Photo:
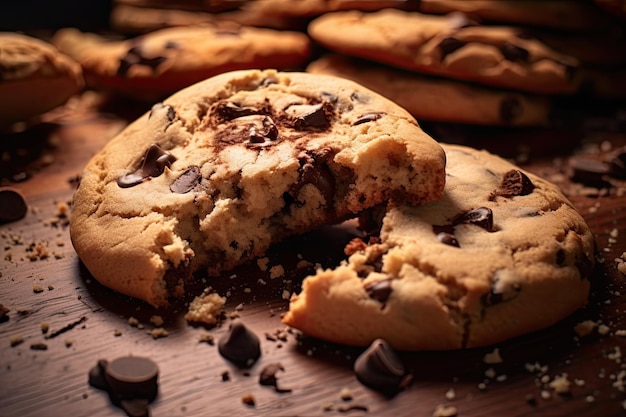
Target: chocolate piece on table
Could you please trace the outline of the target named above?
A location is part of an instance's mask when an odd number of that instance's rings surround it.
[[[16,221],[24,217],[27,213],[28,207],[22,194],[18,191],[14,189],[6,187],[2,187],[0,190],[0,223]]]
[[[358,380],[365,385],[377,391],[388,393],[394,393],[406,387],[410,382],[412,378],[411,374],[406,371],[404,366],[397,354],[389,344],[384,339],[376,339],[372,343],[356,360],[354,364],[354,370]]]
[[[257,335],[252,332],[242,322],[236,322],[231,324],[228,331],[218,342],[218,350],[221,355],[232,362],[241,367],[250,367],[261,356],[260,345],[260,341]]]
[[[578,182],[588,185],[597,186],[603,186],[607,184],[605,178],[611,174],[611,166],[603,162],[590,159],[572,158],[570,161],[570,166],[572,171],[571,176],[572,180]]]

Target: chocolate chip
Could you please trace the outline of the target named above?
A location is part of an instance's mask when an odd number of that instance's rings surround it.
[[[500,49],[500,50],[504,57],[506,59],[513,62],[523,62],[525,63],[529,61],[529,57],[530,55],[528,51],[524,48],[520,47],[509,42],[505,42]]]
[[[489,199],[493,200],[498,196],[509,198],[522,195],[527,195],[533,192],[535,186],[527,175],[517,169],[513,169],[505,173],[499,187],[491,194]]]
[[[358,380],[363,384],[375,390],[387,393],[394,393],[407,386],[411,382],[412,376],[406,372],[404,365],[397,354],[385,340],[381,339],[376,339],[356,360],[354,364],[354,371]]]
[[[284,371],[282,364],[278,363],[270,363],[263,368],[259,376],[259,384],[267,386],[273,386],[277,392],[283,393],[292,391],[291,389],[279,388],[277,379],[276,374],[280,371]]]
[[[362,92],[356,91],[354,91],[350,96],[350,100],[356,102],[364,104],[370,101],[370,96]]]
[[[486,207],[480,207],[461,214],[455,217],[452,221],[452,225],[465,224],[473,224],[479,226],[488,231],[493,231],[493,215],[492,210]]]
[[[238,366],[243,367],[251,367],[261,355],[260,346],[260,341],[257,335],[250,331],[242,322],[235,322],[230,325],[228,332],[218,341],[218,350],[221,355]]]
[[[184,194],[190,191],[196,187],[199,183],[201,179],[201,175],[199,167],[195,166],[191,166],[173,182],[170,186],[170,190],[175,193]]]
[[[603,162],[590,159],[578,158],[570,158],[570,167],[572,171],[571,177],[573,181],[582,183],[588,185],[602,187],[608,185],[608,183],[605,178],[611,174],[611,169],[610,165]]]
[[[105,378],[109,391],[121,399],[132,399],[141,398],[150,400],[155,398],[158,390],[158,367],[156,363],[149,358],[136,356],[124,356],[116,359],[107,363],[105,370]]]
[[[375,121],[381,118],[385,113],[383,112],[369,112],[371,113],[366,113],[358,117],[356,121],[351,124],[354,126],[365,123]]]
[[[135,65],[147,66],[154,70],[165,61],[167,60],[167,57],[161,56],[152,57],[150,58],[143,55],[144,51],[140,45],[137,45],[130,48],[125,55],[121,59],[118,67],[117,74],[122,77],[126,76],[130,68]]]
[[[437,238],[440,242],[451,246],[460,247],[460,246],[457,239],[456,238],[452,233],[441,232],[436,235]]]
[[[27,213],[28,207],[22,194],[17,190],[12,188],[4,187],[0,189],[0,223],[16,221],[23,218]]]
[[[337,103],[338,99],[338,96],[332,93],[326,92],[321,92],[320,95],[323,101],[329,102],[329,103],[333,104]]]
[[[523,111],[520,101],[516,97],[508,96],[503,99],[500,103],[499,114],[500,119],[506,124],[509,125],[513,124],[514,121],[522,115]]]
[[[107,391],[112,402],[124,410],[129,417],[150,417],[149,403],[156,398],[158,391],[158,367],[151,359],[143,357],[128,356],[118,358],[113,361],[99,360],[96,366],[92,367],[89,372],[89,384],[93,387]]]
[[[330,123],[330,115],[326,112],[330,109],[325,108],[324,103],[314,104],[315,105],[305,104],[292,105],[285,110],[285,111],[293,121],[293,126],[298,130],[304,130],[308,128],[316,128],[323,129],[329,127]]]
[[[165,167],[169,167],[176,159],[174,156],[164,151],[158,145],[153,144],[146,152],[141,164],[141,167],[134,172],[122,176],[117,179],[117,183],[119,187],[124,188],[132,187],[152,178],[160,176],[164,171]]]
[[[392,279],[386,279],[381,281],[371,282],[364,284],[364,288],[368,294],[369,297],[381,303],[386,303],[388,299],[392,292],[391,283]]]
[[[465,45],[466,43],[456,38],[452,37],[449,37],[444,39],[439,43],[438,47],[441,52],[441,56],[440,60],[442,61],[450,54],[454,52]]]

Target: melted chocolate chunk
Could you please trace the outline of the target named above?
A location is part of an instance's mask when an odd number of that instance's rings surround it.
[[[0,223],[16,221],[26,216],[28,209],[25,199],[19,191],[11,188],[0,188]]]
[[[365,104],[365,103],[369,102],[370,98],[370,96],[364,93],[356,91],[354,91],[350,96],[350,100],[356,102]]]
[[[381,339],[376,339],[356,360],[354,364],[354,371],[359,381],[363,384],[375,390],[387,393],[394,393],[406,387],[410,383],[412,378],[411,374],[407,373],[403,364],[397,354],[385,340]]]
[[[500,119],[507,125],[511,125],[516,119],[522,115],[522,107],[520,102],[516,97],[508,96],[503,99],[500,103],[499,114]]]
[[[251,367],[261,355],[260,342],[258,336],[251,331],[241,322],[236,322],[231,324],[228,331],[218,342],[218,350],[221,355],[238,366],[243,367]]]
[[[196,187],[200,183],[201,177],[200,169],[196,166],[193,166],[188,169],[170,185],[170,190],[175,193],[184,194],[190,191]]]
[[[324,197],[328,209],[333,207],[335,191],[335,179],[329,167],[321,162],[317,162],[316,158],[307,156],[307,161],[302,164],[299,181],[291,187],[290,194],[299,204],[303,204],[297,198],[300,191],[304,185],[311,184],[317,188]],[[324,158],[321,156],[320,160]]]
[[[285,111],[293,120],[292,125],[298,130],[305,130],[309,128],[313,128],[324,129],[330,127],[330,118],[329,109],[327,109],[323,102],[313,105],[305,104],[293,105],[287,108]]]
[[[441,56],[440,60],[442,61],[450,54],[454,52],[465,45],[466,43],[456,38],[452,37],[449,37],[442,40],[438,46],[441,51]]]
[[[117,179],[117,183],[119,187],[124,188],[132,187],[152,178],[160,176],[164,171],[165,167],[169,167],[176,159],[174,156],[164,151],[157,145],[153,144],[146,153],[142,161],[141,167],[134,172],[122,176]]]
[[[320,97],[321,95],[322,100],[330,103],[333,104],[337,103],[338,99],[338,96],[332,93],[326,92],[321,92]]]
[[[517,196],[527,195],[533,192],[535,186],[527,175],[517,169],[513,169],[505,173],[501,183],[497,189],[490,195],[490,200],[494,200],[498,195],[506,198],[511,198]]]
[[[354,121],[352,125],[354,126],[369,122],[375,121],[381,118],[386,113],[382,112],[369,112],[371,113],[366,113],[358,117],[356,121]]]
[[[384,305],[387,301],[392,292],[391,283],[392,279],[386,279],[381,281],[371,282],[364,284],[364,288],[368,294],[369,297],[383,304]]]
[[[513,62],[519,62],[528,63],[530,54],[525,48],[520,47],[509,42],[505,42],[500,49],[503,56],[506,59]]]
[[[453,225],[464,224],[473,224],[478,226],[490,232],[494,231],[493,230],[493,215],[492,210],[486,207],[480,207],[461,214],[455,217],[452,221]]]
[[[215,111],[221,119],[226,120],[232,120],[241,117],[258,114],[262,114],[267,113],[264,109],[259,109],[254,107],[248,106],[242,106],[237,103],[230,102],[226,101],[227,102],[221,102],[216,106]]]
[[[120,59],[120,62],[118,67],[117,74],[119,76],[125,77],[132,66],[137,65],[150,67],[153,71],[169,58],[162,56],[158,56],[150,58],[143,55],[143,48],[139,45],[129,48],[125,56]]]

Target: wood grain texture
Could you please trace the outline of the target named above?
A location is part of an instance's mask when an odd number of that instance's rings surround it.
[[[156,361],[160,370],[158,398],[151,404],[152,416],[335,416],[431,416],[440,403],[457,408],[458,417],[511,416],[622,416],[626,411],[626,368],[620,354],[626,351],[626,339],[617,331],[626,329],[626,276],[617,271],[616,258],[626,251],[626,199],[622,182],[607,192],[581,194],[565,173],[569,147],[560,154],[543,157],[538,146],[523,167],[558,183],[587,220],[597,239],[599,264],[593,276],[593,290],[588,306],[551,328],[491,347],[464,351],[401,353],[402,359],[415,373],[411,387],[390,399],[359,384],[352,371],[352,364],[361,350],[322,342],[287,332],[285,341],[264,337],[284,329],[279,320],[288,305],[282,293],[297,291],[302,278],[313,270],[294,266],[302,259],[328,266],[340,262],[343,245],[358,232],[349,224],[323,229],[273,247],[268,255],[269,265],[284,264],[287,275],[273,280],[253,262],[223,276],[198,282],[197,292],[208,286],[227,296],[226,313],[234,313],[261,337],[262,357],[248,372],[235,368],[218,354],[217,346],[199,342],[199,335],[208,332],[218,339],[225,333],[230,319],[212,331],[188,325],[183,318],[186,301],[162,311],[102,288],[83,267],[72,248],[65,219],[57,215],[59,204],[71,201],[75,178],[89,158],[125,123],[124,119],[96,113],[80,118],[61,119],[35,141],[40,151],[28,162],[30,179],[10,184],[24,193],[31,210],[22,221],[1,225],[2,255],[0,259],[0,303],[11,309],[8,321],[0,323],[0,417],[53,416],[122,416],[125,412],[112,405],[106,393],[88,386],[88,371],[100,359],[110,360],[123,355],[145,355]],[[571,148],[600,150],[593,156],[626,144],[625,134],[593,134]],[[285,369],[277,374],[279,387],[293,390],[281,394],[258,381],[261,368],[278,361]],[[153,314],[162,316],[169,335],[155,340],[149,333]],[[573,327],[586,319],[600,324],[590,336],[578,337]],[[549,384],[557,377],[566,375],[572,386],[567,395],[558,394]],[[517,142],[504,146],[500,138],[480,146],[517,153]],[[49,256],[32,260],[32,243],[47,246]],[[482,358],[498,347],[503,363],[487,364]],[[20,147],[6,136],[0,146],[12,150]],[[248,393],[254,396],[255,406],[244,405],[241,398]],[[340,391],[346,388],[352,393],[352,401],[341,400]],[[11,337],[22,336],[23,343],[11,347]],[[129,317],[137,318],[144,328],[130,326]],[[47,350],[31,350],[34,343],[45,343]],[[41,322],[49,323],[48,333],[42,333]],[[43,292],[34,293],[33,285],[43,286]],[[48,155],[46,164],[39,164],[42,154]],[[53,332],[74,324],[53,338]],[[225,370],[229,373],[229,381],[221,379]]]

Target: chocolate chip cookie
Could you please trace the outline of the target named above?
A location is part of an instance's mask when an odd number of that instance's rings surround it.
[[[552,104],[549,97],[527,94],[511,91],[490,89],[476,85],[448,79],[432,77],[377,64],[372,62],[335,54],[330,54],[313,61],[307,68],[307,72],[332,75],[350,79],[392,100],[413,114],[418,121],[438,121],[495,126],[545,126],[549,124]]]
[[[95,89],[107,89],[130,97],[152,101],[160,100],[180,89],[214,75],[228,71],[255,68],[293,69],[305,63],[310,55],[310,40],[302,33],[241,26],[231,22],[218,22],[199,26],[176,27],[159,30],[129,40],[112,40],[93,33],[86,33],[70,28],[59,30],[51,41],[61,50],[77,60],[82,66],[88,86]]]
[[[368,13],[356,11],[329,13],[313,20],[307,30],[313,39],[332,51],[368,59],[410,70],[497,87],[543,94],[566,94],[576,92],[580,84],[575,72],[580,64],[574,57],[559,53],[538,40],[522,38],[513,27],[495,26],[481,26],[461,15],[437,16],[391,9]]]
[[[53,45],[33,37],[16,33],[0,32],[0,129],[7,129],[14,123],[24,121],[54,108],[64,103],[68,98],[77,93],[85,86],[80,65],[68,56],[58,51]]]
[[[309,18],[319,16],[326,13],[344,10],[358,10],[366,12],[381,10],[387,8],[393,8],[413,10],[417,7],[417,3],[413,0],[255,0],[247,3],[243,6],[243,10],[249,10],[261,15],[285,17],[296,17]]]
[[[443,199],[422,206],[396,205],[361,222],[364,228],[376,230],[382,221],[379,236],[373,235],[368,242],[359,238],[348,245],[349,260],[335,269],[319,270],[317,274],[306,278],[300,293],[292,297],[284,322],[312,336],[343,344],[365,346],[380,337],[399,350],[442,350],[485,346],[548,327],[572,313],[586,303],[590,287],[589,279],[594,263],[594,242],[592,233],[581,216],[554,185],[494,155],[463,146],[443,144],[448,159],[446,184]]]
[[[75,250],[94,277],[104,285],[157,306],[166,305],[171,297],[181,295],[193,272],[206,269],[210,275],[216,275],[263,254],[271,244],[283,238],[352,217],[363,210],[389,200],[419,204],[441,198],[445,179],[445,154],[437,142],[423,132],[410,114],[389,100],[353,82],[335,77],[292,72],[244,70],[219,75],[184,89],[153,107],[150,112],[131,124],[88,163],[74,197],[70,231]]]

